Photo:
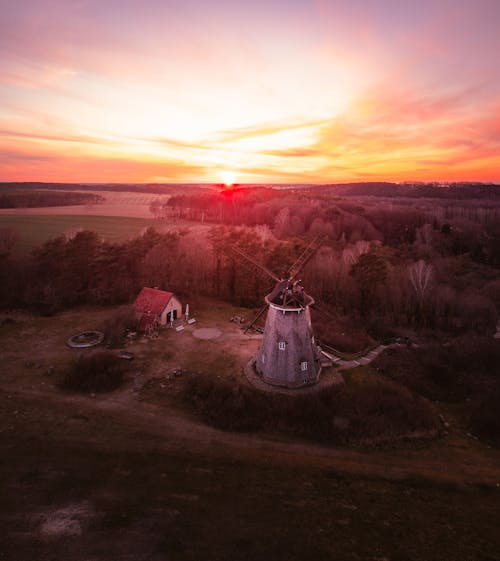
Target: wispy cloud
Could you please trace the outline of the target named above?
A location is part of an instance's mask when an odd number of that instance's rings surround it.
[[[282,0],[257,0],[253,3],[152,0],[145,4],[135,0],[117,3],[80,0],[27,0],[4,4],[0,24],[0,179],[18,178],[76,180],[99,180],[98,173],[111,180],[147,180],[151,177],[207,181],[217,180],[219,171],[228,168],[240,174],[238,180],[328,181],[362,178],[402,179],[451,178],[475,179],[500,178],[500,80],[498,69],[500,3],[492,0],[468,2],[422,0],[383,3],[354,1],[298,0],[284,5]]]

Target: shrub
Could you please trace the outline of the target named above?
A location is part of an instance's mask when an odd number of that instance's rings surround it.
[[[127,330],[134,330],[137,326],[137,319],[134,311],[131,306],[122,306],[116,310],[114,314],[103,323],[102,330],[105,334],[105,339],[108,346],[113,347],[117,347],[121,346],[124,340]]]
[[[123,382],[124,372],[123,361],[120,361],[114,354],[104,351],[99,351],[88,355],[80,355],[69,368],[59,385],[61,389],[83,392],[107,392],[112,391],[120,387]]]
[[[185,388],[185,399],[194,404],[197,410],[208,423],[226,430],[261,430],[276,431],[319,441],[348,444],[372,442],[402,438],[419,433],[424,436],[435,432],[437,424],[436,417],[428,402],[392,382],[379,378],[357,385],[330,387],[311,393],[288,396],[271,393],[264,393],[239,385],[236,380],[229,381],[197,376],[190,379]]]
[[[239,385],[235,380],[215,380],[201,376],[192,376],[185,387],[185,397],[195,405],[198,411],[208,423],[220,428],[239,431],[256,430],[262,428],[266,425],[268,409],[264,395]]]
[[[488,337],[468,335],[456,339],[446,345],[440,344],[429,344],[422,348],[401,348],[388,350],[376,359],[373,365],[382,369],[390,378],[431,399],[454,402],[463,400],[467,397],[479,397],[483,394],[488,393],[498,376],[497,372],[500,361],[500,342]]]

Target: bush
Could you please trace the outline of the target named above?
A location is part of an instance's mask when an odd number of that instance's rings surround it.
[[[491,338],[469,335],[458,338],[447,344],[429,344],[422,348],[401,348],[388,350],[375,360],[373,366],[381,368],[390,378],[431,399],[449,402],[463,401],[467,397],[478,397],[490,392],[492,385],[498,377],[497,371],[500,360],[500,342]]]
[[[104,351],[99,351],[88,355],[82,355],[72,364],[59,385],[60,389],[84,392],[107,392],[115,390],[123,384],[124,372],[123,362],[118,359],[114,354]]]
[[[316,392],[291,396],[260,392],[239,385],[236,380],[229,381],[195,376],[185,386],[184,398],[193,404],[206,422],[220,428],[228,430],[261,430],[276,431],[319,441],[342,444],[366,443],[403,438],[407,436],[435,434],[437,425],[436,417],[428,402],[392,382],[379,378],[361,384],[326,388]]]
[[[101,329],[105,334],[105,340],[108,346],[113,347],[118,347],[122,345],[126,334],[127,330],[135,330],[137,326],[137,319],[134,311],[131,306],[122,306],[104,323]]]
[[[267,425],[268,407],[266,396],[239,385],[235,380],[226,380],[212,379],[200,376],[193,376],[185,386],[184,395],[187,400],[194,404],[198,411],[208,423],[220,428],[239,431],[247,431],[260,429]]]

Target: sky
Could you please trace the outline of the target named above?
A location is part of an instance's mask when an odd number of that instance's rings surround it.
[[[318,183],[350,181],[500,181],[500,0],[489,0],[155,0],[0,0],[0,181]]]

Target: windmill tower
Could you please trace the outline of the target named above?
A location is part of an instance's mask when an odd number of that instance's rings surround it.
[[[255,319],[252,325],[268,306],[268,312],[264,330],[262,343],[257,353],[255,366],[257,371],[268,384],[290,388],[296,388],[316,383],[319,379],[321,369],[318,350],[315,342],[311,323],[310,306],[314,304],[314,299],[305,292],[297,276],[319,247],[317,238],[306,249],[292,267],[286,279],[281,279],[246,255],[238,249],[232,248],[237,253],[276,281],[273,291],[265,296],[265,306]]]

